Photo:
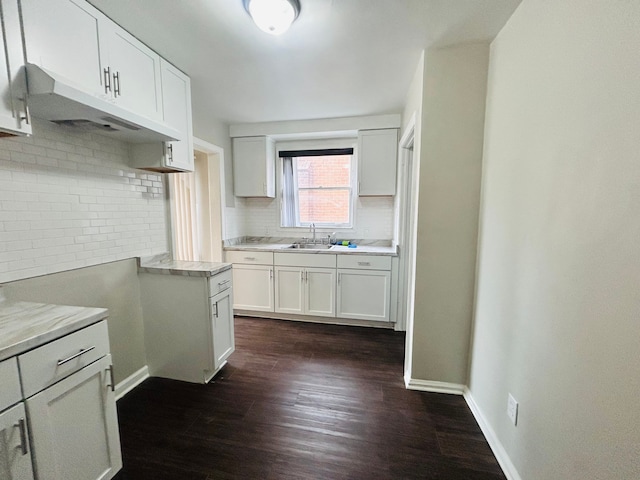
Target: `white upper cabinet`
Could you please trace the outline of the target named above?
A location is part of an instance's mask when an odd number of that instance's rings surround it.
[[[85,91],[105,99],[113,97],[107,88],[110,78],[107,69],[106,46],[101,33],[108,20],[103,14],[82,0],[21,0],[27,61],[62,76]]]
[[[4,134],[15,135],[27,135],[32,133],[26,103],[26,80],[24,74],[24,56],[22,40],[22,34],[17,0],[0,0],[0,36],[0,137]]]
[[[21,0],[27,61],[66,78],[70,82],[86,92],[114,103],[132,112],[154,120],[162,120],[162,104],[159,56],[96,9],[83,0]]]
[[[233,160],[234,194],[239,197],[275,197],[275,150],[273,140],[265,136],[259,137],[242,137],[233,139]]]
[[[115,100],[118,105],[131,111],[143,114],[148,117],[158,120],[162,120],[162,109],[160,57],[130,34],[113,23],[108,22],[103,30],[103,34],[107,39],[108,67],[110,75],[111,91]]]
[[[358,196],[394,196],[396,191],[396,181],[398,134],[398,129],[383,129],[379,130],[366,130],[358,132],[358,147],[359,181]]]
[[[132,163],[134,167],[159,172],[189,172],[194,170],[191,94],[190,78],[164,59],[160,59],[160,70],[163,116],[164,122],[178,131],[182,134],[183,140],[171,142],[133,145],[131,152]]]
[[[190,78],[165,60],[161,60],[161,72],[164,122],[175,128],[184,135],[182,141],[169,142],[171,154],[170,165],[174,168],[186,171],[193,171],[194,167],[192,121],[191,91]]]

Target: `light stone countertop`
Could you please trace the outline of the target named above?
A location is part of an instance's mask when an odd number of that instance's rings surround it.
[[[303,249],[291,248],[292,243],[284,244],[278,244],[245,243],[224,247],[224,251],[265,251],[295,253],[318,254],[363,254],[372,255],[397,256],[397,248],[393,246],[359,245],[355,248],[350,248],[346,246],[335,245],[328,249]]]
[[[138,258],[138,271],[141,273],[147,273],[171,275],[188,276],[210,277],[227,270],[231,269],[232,265],[228,263],[188,261],[171,260],[167,254],[157,255],[158,256]]]
[[[0,299],[0,361],[22,353],[107,318],[109,310],[102,308],[94,308],[45,304],[38,303],[4,300]]]

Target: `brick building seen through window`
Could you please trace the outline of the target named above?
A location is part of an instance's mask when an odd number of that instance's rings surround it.
[[[351,155],[339,155],[337,156],[297,157],[295,163],[298,192],[299,224],[350,224],[351,184]]]

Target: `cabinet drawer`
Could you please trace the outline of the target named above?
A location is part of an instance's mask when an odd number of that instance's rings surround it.
[[[11,358],[4,361],[0,362],[0,411],[1,411],[18,402],[22,399],[17,361],[16,358]]]
[[[98,323],[51,342],[19,356],[18,360],[22,376],[24,395],[27,398],[79,370],[109,353],[109,343],[107,325],[106,320]]]
[[[212,297],[225,290],[231,288],[232,284],[232,269],[230,269],[209,278],[209,297]]]
[[[273,252],[240,251],[226,251],[226,261],[229,263],[254,264],[269,265],[273,264],[274,255]]]
[[[384,270],[391,270],[391,256],[360,255],[352,254],[345,254],[343,255],[338,255],[337,264],[337,268],[361,269]]]
[[[275,253],[274,260],[275,265],[284,266],[316,267],[336,268],[336,255],[330,254],[319,254],[297,253]]]

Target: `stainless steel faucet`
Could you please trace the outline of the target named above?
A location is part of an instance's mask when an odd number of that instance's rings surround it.
[[[312,232],[312,243],[315,244],[316,242],[316,230],[315,223],[311,223],[310,226],[310,232]]]

